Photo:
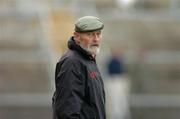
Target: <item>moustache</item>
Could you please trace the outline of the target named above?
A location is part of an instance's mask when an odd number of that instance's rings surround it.
[[[91,47],[99,47],[99,44],[92,44]]]

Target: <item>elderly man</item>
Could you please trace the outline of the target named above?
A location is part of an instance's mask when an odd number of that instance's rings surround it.
[[[73,35],[68,42],[68,50],[61,58],[58,62],[56,66],[55,79],[55,84],[56,90],[53,96],[53,119],[106,119],[105,110],[105,98],[104,85],[99,71],[97,67],[95,58],[98,53],[100,49],[100,43],[102,39],[102,35],[101,31],[104,26],[100,19],[96,17],[92,16],[84,16],[86,17],[79,18],[75,24],[75,30]]]

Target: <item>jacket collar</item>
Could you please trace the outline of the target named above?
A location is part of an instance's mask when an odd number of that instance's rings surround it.
[[[93,54],[91,54],[82,48],[75,42],[74,37],[71,37],[68,42],[68,48],[72,50],[76,50],[78,52],[82,55],[86,57],[87,58],[92,59],[90,60],[95,60],[95,58],[91,55]]]

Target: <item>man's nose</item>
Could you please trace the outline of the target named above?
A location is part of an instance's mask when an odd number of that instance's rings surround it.
[[[93,40],[94,42],[98,42],[99,38],[97,34],[95,34]]]

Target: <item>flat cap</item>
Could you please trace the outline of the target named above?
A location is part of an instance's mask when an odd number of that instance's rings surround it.
[[[92,16],[86,16],[79,18],[75,23],[75,31],[78,32],[89,32],[103,29],[104,25],[100,20],[99,18]]]

